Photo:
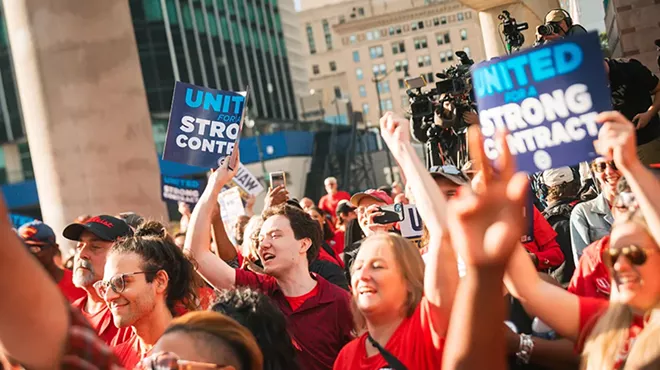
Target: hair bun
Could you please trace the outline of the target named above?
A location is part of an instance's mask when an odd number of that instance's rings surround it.
[[[134,234],[136,237],[155,236],[161,238],[166,238],[167,234],[167,230],[163,224],[157,221],[146,221],[138,226]]]

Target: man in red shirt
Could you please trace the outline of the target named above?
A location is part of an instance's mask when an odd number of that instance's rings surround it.
[[[74,286],[72,279],[73,273],[67,269],[62,269],[56,265],[54,258],[57,254],[59,248],[57,243],[55,234],[49,226],[40,221],[34,221],[21,226],[18,230],[18,234],[22,241],[55,281],[63,294],[70,303],[87,295],[84,290]]]
[[[333,221],[336,221],[336,209],[338,205],[341,200],[345,200],[349,201],[351,199],[351,195],[344,191],[339,191],[336,178],[332,177],[329,177],[325,179],[324,183],[327,194],[322,197],[319,202],[319,208],[327,213],[333,217]]]
[[[197,271],[216,289],[229,289],[235,286],[248,286],[262,291],[272,299],[287,317],[288,329],[297,351],[300,368],[308,370],[331,370],[340,349],[351,340],[353,327],[349,294],[319,276],[309,272],[309,263],[316,258],[322,240],[320,226],[299,208],[284,204],[267,209],[262,216],[264,222],[260,230],[256,250],[262,263],[265,274],[259,274],[249,271],[234,269],[210,251],[208,238],[211,228],[211,216],[219,193],[236,173],[228,170],[228,161],[224,161],[220,168],[211,174],[206,188],[193,211],[184,248],[191,252],[198,265]]]
[[[105,302],[97,293],[93,287],[94,283],[102,279],[108,251],[117,239],[127,236],[132,235],[132,230],[123,220],[107,215],[100,215],[88,219],[83,223],[74,223],[67,226],[62,233],[66,239],[77,241],[74,257],[73,282],[75,286],[86,291],[86,295],[71,304],[79,309],[103,341],[112,346],[122,343],[130,338],[131,332],[130,328],[120,330],[112,323],[112,315]]]

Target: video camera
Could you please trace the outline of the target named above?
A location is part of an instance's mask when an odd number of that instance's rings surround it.
[[[407,93],[410,99],[410,106],[412,118],[412,134],[418,141],[427,145],[427,167],[445,164],[447,158],[458,167],[461,155],[457,153],[461,148],[460,135],[464,136],[467,126],[462,116],[465,112],[477,110],[472,93],[472,83],[470,73],[470,68],[474,63],[463,50],[455,53],[461,64],[452,66],[435,75],[440,80],[435,83],[435,87],[425,92],[421,89],[427,85],[427,81],[423,76],[407,78],[405,82],[408,88]]]
[[[530,26],[526,22],[518,24],[515,18],[512,18],[510,13],[506,10],[503,10],[501,14],[497,17],[501,21],[500,25],[502,28],[502,33],[504,34],[507,46],[507,52],[516,51],[520,49],[524,43],[525,39],[521,31],[527,30]]]

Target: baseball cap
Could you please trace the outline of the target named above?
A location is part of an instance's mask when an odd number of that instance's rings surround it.
[[[545,19],[545,23],[554,23],[559,22],[565,19],[566,18],[566,14],[564,10],[560,9],[554,9],[552,10],[546,14]]]
[[[133,234],[132,230],[125,221],[115,217],[107,215],[93,216],[84,222],[86,223],[74,223],[69,225],[64,229],[63,234],[64,237],[70,240],[80,240],[80,236],[84,231],[88,231],[104,241],[114,241],[122,237],[131,236]]]
[[[144,222],[144,218],[141,216],[133,212],[123,212],[116,216],[125,221],[128,225],[134,229],[136,229]]]
[[[336,214],[338,215],[347,213],[355,210],[356,208],[351,205],[348,200],[341,200],[338,205],[336,209]]]
[[[384,202],[387,204],[393,204],[393,199],[382,190],[370,189],[363,192],[357,193],[352,196],[349,202],[356,208],[362,200],[367,199],[371,199],[378,202]]]
[[[568,167],[562,167],[558,168],[544,171],[542,175],[542,179],[543,183],[547,186],[554,186],[559,185],[565,183],[572,182],[574,179],[573,171]]]
[[[20,227],[17,232],[18,234],[25,244],[30,245],[37,245],[41,246],[52,245],[56,245],[56,236],[51,227],[40,221],[36,220],[25,224]]]
[[[442,166],[434,166],[429,169],[429,173],[431,174],[433,178],[442,177],[451,181],[457,185],[461,186],[469,183],[469,180],[465,174],[456,167],[452,165],[444,165]]]

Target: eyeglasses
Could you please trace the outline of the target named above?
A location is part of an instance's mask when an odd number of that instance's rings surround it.
[[[608,248],[603,255],[603,259],[606,266],[612,269],[620,257],[623,256],[635,266],[640,266],[644,264],[647,260],[649,253],[645,249],[633,244],[619,248]]]
[[[130,276],[134,276],[140,274],[144,274],[153,273],[156,271],[142,271],[130,273],[119,274],[112,277],[107,281],[98,281],[92,285],[100,297],[105,297],[107,292],[110,287],[115,293],[119,294],[123,292],[126,288],[126,284],[125,277]]]
[[[229,365],[221,365],[210,363],[192,361],[184,360],[174,353],[170,352],[162,352],[146,358],[139,363],[137,367],[138,369],[153,370],[179,370],[196,368],[215,369],[220,369],[229,368]]]
[[[600,173],[604,172],[608,166],[614,171],[618,171],[618,170],[614,161],[608,161],[606,162],[600,162],[594,163],[593,162],[592,167],[595,172]]]

